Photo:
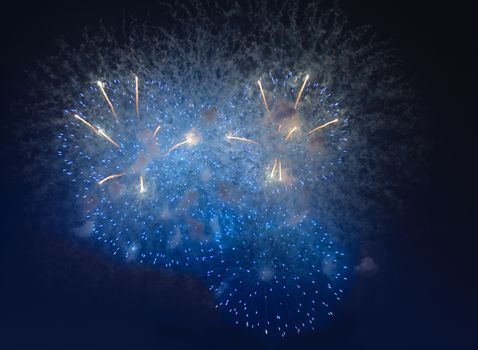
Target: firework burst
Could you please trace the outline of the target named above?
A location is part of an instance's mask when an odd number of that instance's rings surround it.
[[[343,292],[342,287],[348,276],[348,270],[343,253],[338,250],[328,234],[317,222],[309,220],[305,217],[287,218],[287,213],[274,220],[276,213],[267,215],[270,220],[264,221],[253,216],[249,216],[241,221],[241,228],[234,238],[234,243],[222,253],[219,263],[207,273],[211,285],[210,289],[217,299],[217,307],[225,311],[236,325],[257,330],[263,334],[269,335],[273,334],[282,337],[291,332],[298,333],[308,330],[313,330],[326,319],[333,315],[333,305],[341,300]]]
[[[357,243],[372,234],[370,216],[381,207],[366,194],[387,193],[397,180],[395,173],[385,170],[405,163],[407,143],[396,149],[389,140],[402,139],[413,125],[401,80],[392,73],[394,66],[386,47],[369,39],[366,29],[349,30],[344,14],[336,7],[322,11],[317,4],[279,6],[275,0],[242,6],[230,3],[225,6],[176,5],[189,17],[185,22],[172,8],[170,28],[133,24],[123,41],[104,28],[87,38],[78,49],[64,45],[61,56],[62,68],[57,70],[57,56],[43,65],[43,89],[33,109],[46,118],[36,118],[34,131],[38,137],[39,160],[33,163],[25,177],[39,180],[30,173],[44,174],[41,186],[60,191],[58,203],[70,203],[53,211],[61,229],[98,240],[109,252],[124,259],[194,271],[207,278],[219,307],[228,313],[237,324],[280,336],[315,328],[341,296],[347,270],[344,255],[335,242],[353,252],[359,250]],[[50,148],[54,136],[59,161],[52,162]]]
[[[137,76],[134,81],[118,81],[98,84],[99,89],[92,85],[88,91],[81,94],[76,108],[65,110],[65,122],[63,131],[57,136],[62,144],[58,153],[64,164],[63,173],[70,177],[77,191],[75,198],[86,223],[83,235],[91,235],[108,246],[112,253],[130,259],[161,264],[167,267],[176,266],[184,267],[204,260],[212,254],[215,228],[222,219],[223,206],[215,194],[220,190],[211,178],[218,161],[202,139],[201,133],[202,109],[190,105],[182,108],[174,101],[175,95],[164,83],[153,81],[144,81],[140,96]],[[139,96],[143,97],[143,108],[139,109]]]

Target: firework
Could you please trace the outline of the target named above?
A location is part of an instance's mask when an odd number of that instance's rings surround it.
[[[340,299],[342,282],[346,279],[344,256],[332,242],[339,238],[355,243],[368,234],[368,225],[362,214],[374,205],[363,193],[389,193],[395,174],[385,173],[382,169],[399,167],[401,156],[388,140],[404,139],[403,128],[413,124],[404,121],[407,101],[402,99],[402,88],[383,59],[388,55],[381,46],[363,39],[366,32],[346,30],[346,19],[336,7],[319,13],[316,6],[309,6],[298,22],[299,5],[271,6],[250,4],[250,9],[227,11],[218,6],[217,22],[203,20],[210,15],[201,8],[195,8],[189,21],[179,20],[170,32],[145,25],[133,25],[132,34],[120,45],[96,33],[78,52],[68,47],[63,51],[65,66],[53,60],[49,66],[65,69],[57,74],[46,71],[40,106],[56,106],[43,111],[46,117],[34,120],[42,136],[55,132],[60,166],[52,167],[49,160],[42,168],[55,171],[46,183],[52,185],[68,179],[65,192],[78,210],[69,212],[60,225],[80,226],[82,237],[89,236],[118,258],[197,272],[202,277],[206,271],[219,308],[226,311],[239,325],[278,335],[313,329],[332,312],[332,304]],[[236,16],[240,16],[242,30],[232,31],[229,24],[238,22]],[[334,240],[322,229],[316,218],[334,233]],[[346,225],[360,228],[352,235]],[[290,23],[284,27],[283,18],[290,18]],[[66,228],[78,233],[78,226]],[[352,251],[358,247],[349,242]]]
[[[111,143],[116,147],[119,148],[119,145],[108,136],[105,132],[98,128],[96,128],[93,126],[83,118],[76,114],[74,114],[74,117],[79,120],[84,124],[87,126],[97,134],[102,137],[109,141]]]
[[[226,313],[237,326],[256,330],[263,334],[283,337],[289,333],[300,333],[307,330],[313,330],[333,314],[333,305],[341,300],[343,292],[342,287],[348,276],[348,270],[343,253],[338,250],[328,234],[314,221],[310,221],[303,217],[296,220],[285,222],[278,214],[277,221],[270,217],[268,221],[258,222],[255,218],[242,221],[241,231],[230,248],[223,251],[220,262],[207,273],[211,285],[210,289],[217,299],[217,307]]]
[[[225,209],[216,183],[210,181],[210,174],[217,165],[218,159],[214,158],[215,143],[201,147],[201,132],[191,124],[193,117],[200,114],[200,110],[188,106],[181,109],[175,102],[167,104],[167,99],[174,100],[175,94],[164,83],[153,81],[143,81],[144,108],[142,118],[138,118],[138,77],[133,81],[127,80],[101,84],[99,91],[92,86],[88,91],[81,94],[76,108],[66,110],[64,129],[59,135],[61,145],[59,153],[65,166],[63,172],[69,175],[75,184],[80,183],[75,189],[80,212],[90,231],[83,234],[92,236],[104,244],[115,255],[119,255],[129,260],[187,268],[199,264],[211,256],[214,249],[218,249],[218,239],[222,224]],[[109,86],[112,108],[120,121],[115,123],[103,113],[102,106],[97,104],[97,97],[103,95],[105,86]],[[151,101],[151,96],[161,96],[164,102]],[[78,114],[91,116],[89,122]],[[216,144],[224,142],[218,138]],[[157,137],[161,129],[161,138]],[[101,142],[105,138],[109,143]],[[110,143],[115,146],[113,152]],[[169,115],[176,116],[172,120]]]
[[[237,106],[243,106],[243,118],[235,122],[234,136],[227,135],[225,139],[243,141],[244,145],[231,143],[230,148],[231,156],[240,160],[236,171],[247,175],[234,180],[241,183],[241,188],[246,197],[248,192],[256,196],[257,192],[270,193],[285,192],[289,203],[301,196],[304,186],[318,186],[334,176],[336,169],[341,166],[343,156],[347,150],[348,117],[330,90],[316,82],[309,83],[309,74],[304,78],[291,72],[273,74],[267,79],[259,79],[259,88],[255,94],[253,86],[247,86],[242,93],[233,99],[231,110],[237,110]],[[261,104],[267,106],[265,115]],[[285,198],[275,196],[281,202]],[[294,191],[298,196],[293,196]]]
[[[111,110],[111,112],[117,123],[118,121],[118,117],[117,117],[115,109],[104,88],[104,86],[103,82],[99,81],[97,81],[97,84],[101,91],[103,95]]]

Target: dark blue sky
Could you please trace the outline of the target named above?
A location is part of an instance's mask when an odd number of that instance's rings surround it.
[[[57,233],[37,228],[24,205],[30,192],[18,175],[18,168],[23,165],[23,155],[16,150],[17,136],[8,127],[15,125],[22,130],[15,102],[24,97],[24,71],[35,59],[55,52],[54,39],[61,35],[74,42],[78,41],[83,27],[96,25],[101,17],[107,25],[119,26],[124,12],[144,19],[146,12],[154,13],[154,5],[145,10],[138,2],[52,2],[48,5],[13,2],[1,5],[2,29],[1,139],[2,177],[0,247],[0,349],[82,349],[86,348],[207,349],[244,349],[269,348],[292,349],[476,349],[476,278],[474,210],[476,206],[474,177],[471,170],[477,157],[472,148],[475,131],[472,126],[476,115],[475,65],[477,61],[471,52],[478,35],[472,9],[453,1],[364,1],[341,2],[353,24],[371,24],[381,38],[391,38],[399,56],[405,63],[404,74],[412,80],[421,97],[429,127],[426,132],[433,146],[421,184],[403,192],[405,215],[397,225],[388,229],[386,252],[375,275],[356,279],[333,321],[317,333],[289,339],[275,344],[265,344],[262,339],[228,326],[211,307],[213,301],[200,281],[191,277],[131,264],[127,265],[103,257],[86,245],[78,245]]]

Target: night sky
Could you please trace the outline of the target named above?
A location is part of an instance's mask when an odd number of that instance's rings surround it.
[[[1,5],[2,62],[1,107],[1,151],[2,177],[0,247],[0,349],[221,349],[477,349],[476,322],[477,303],[475,247],[477,230],[474,224],[476,179],[471,170],[477,158],[472,148],[477,135],[473,125],[476,117],[475,58],[471,55],[478,34],[472,9],[455,1],[376,1],[372,0],[341,2],[341,7],[354,25],[370,24],[381,39],[390,39],[404,65],[403,74],[412,82],[426,121],[430,152],[417,183],[402,192],[405,211],[398,224],[388,228],[382,245],[386,247],[377,258],[379,268],[376,273],[355,278],[333,320],[315,333],[289,337],[284,341],[272,342],[229,325],[213,307],[214,302],[202,281],[194,277],[137,264],[125,264],[101,254],[88,243],[74,242],[60,233],[36,228],[33,209],[28,207],[29,186],[20,176],[20,169],[25,166],[25,157],[16,147],[23,125],[17,103],[25,101],[26,71],[39,58],[55,53],[54,40],[61,36],[74,43],[79,41],[83,27],[95,28],[101,18],[106,25],[120,28],[124,15],[145,19],[149,15],[156,19],[154,4],[143,8],[137,1],[100,2],[87,0],[79,2],[24,3],[19,1]]]

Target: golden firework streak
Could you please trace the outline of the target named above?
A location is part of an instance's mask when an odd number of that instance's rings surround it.
[[[78,115],[74,113],[74,117],[79,120],[84,124],[87,126],[98,135],[104,138],[118,148],[120,148],[118,144],[113,140],[105,133],[101,130],[96,128],[87,121]]]
[[[297,131],[298,128],[296,126],[292,128],[288,133],[285,138],[285,141],[287,141],[295,131]]]
[[[254,140],[242,137],[230,135],[228,134],[224,137],[228,140],[235,140],[245,142],[251,143],[258,144],[258,142]]]
[[[99,185],[101,185],[105,182],[112,179],[120,177],[126,174],[122,173],[118,173],[120,174],[114,174],[110,175],[103,179],[98,182]]]
[[[269,114],[270,112],[267,102],[265,94],[261,84],[261,82],[262,81],[258,80],[258,84],[260,89],[264,104],[265,104],[266,110]]]
[[[113,105],[109,98],[104,89],[103,83],[101,81],[97,81],[97,84],[101,90],[102,93],[105,99],[109,105],[112,113],[117,123],[118,122],[119,122]]]
[[[338,122],[340,120],[337,118],[333,120],[332,120],[321,125],[315,128],[308,132],[308,136],[309,135],[331,124]]]
[[[200,140],[200,135],[196,134],[195,135],[194,128],[192,131],[186,134],[186,139],[183,141],[178,143],[170,148],[167,152],[167,154],[168,154],[179,147],[180,147],[187,144],[191,146],[196,145]]]
[[[297,109],[300,99],[306,84],[309,78],[309,75],[306,75],[306,77],[300,90],[297,98],[296,101],[294,108]]]
[[[160,129],[160,125],[158,125],[158,126],[155,130],[153,134],[153,138],[156,137],[157,134]]]
[[[187,139],[183,141],[176,144],[170,148],[167,152],[167,154],[171,153],[174,150],[186,144],[188,144],[188,140]]]
[[[282,164],[281,159],[274,159],[274,164],[272,170],[270,174],[270,177],[271,179],[274,178],[274,174],[276,173],[276,168],[279,176],[279,181],[282,181]]]
[[[277,159],[274,159],[274,164],[272,170],[270,174],[270,177],[273,178],[277,164]]]
[[[100,129],[98,129],[98,134],[105,138],[106,139],[111,143],[117,147],[118,149],[119,147],[119,145],[114,141],[105,133]]]
[[[142,174],[140,177],[140,193],[142,193],[146,192],[146,190],[144,186],[144,178]]]
[[[279,159],[279,181],[282,181],[282,171],[281,160]]]

